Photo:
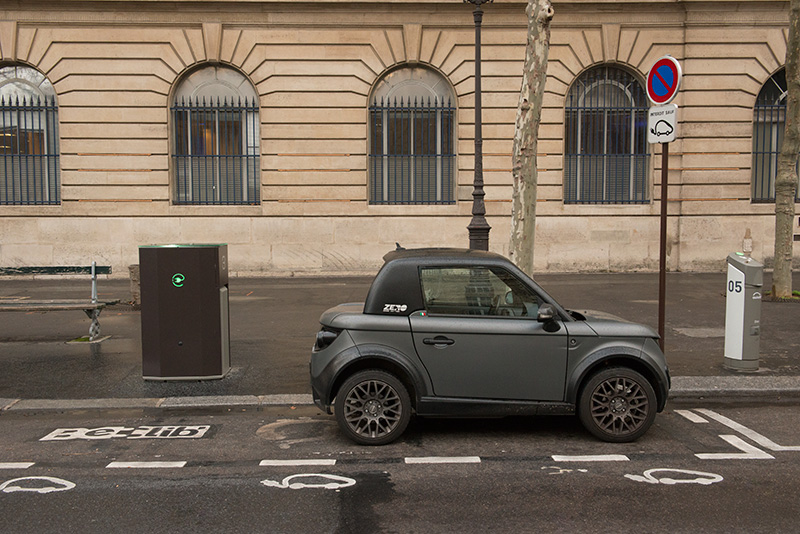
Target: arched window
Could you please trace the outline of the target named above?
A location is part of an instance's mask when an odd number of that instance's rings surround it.
[[[253,86],[245,76],[233,69],[219,66],[209,66],[193,72],[182,80],[175,91],[172,109],[174,188],[173,202],[177,204],[227,205],[232,204],[258,204],[260,200],[260,129],[258,96]]]
[[[783,141],[785,126],[787,87],[785,68],[782,68],[769,78],[758,94],[754,108],[752,162],[752,201],[756,203],[767,203],[775,201],[775,180],[777,169],[778,154]],[[800,202],[800,189],[798,189],[798,199]]]
[[[25,66],[0,66],[0,205],[15,205],[60,204],[60,179],[58,117],[55,89],[45,76],[35,69]]]
[[[648,190],[649,148],[647,141],[647,124],[648,104],[643,86],[630,72],[617,67],[603,65],[586,70],[574,83],[567,96],[565,111],[565,158],[564,163],[565,203],[645,203],[649,201]]]
[[[405,67],[391,71],[382,77],[372,92],[369,110],[369,140],[370,204],[445,204],[454,202],[455,142],[455,117],[454,94],[448,81],[439,73],[423,67]]]

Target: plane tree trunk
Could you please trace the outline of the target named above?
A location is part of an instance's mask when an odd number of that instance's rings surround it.
[[[528,0],[526,11],[528,19],[527,45],[518,107],[517,111],[513,147],[512,172],[513,182],[511,232],[509,248],[510,257],[518,267],[527,273],[532,275],[533,269],[536,207],[537,197],[537,141],[546,77],[550,38],[550,25],[554,12],[550,0]]]
[[[792,295],[793,225],[795,214],[795,203],[798,179],[796,168],[800,149],[800,72],[798,72],[800,57],[800,0],[792,0],[790,4],[790,23],[786,59],[787,98],[784,139],[778,158],[775,185],[775,240],[773,281],[772,294],[775,299],[790,299]]]

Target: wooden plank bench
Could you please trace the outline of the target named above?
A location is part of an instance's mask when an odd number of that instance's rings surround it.
[[[118,303],[120,300],[104,301],[97,300],[97,274],[111,274],[111,266],[98,267],[94,261],[92,265],[87,267],[77,266],[51,267],[6,267],[0,268],[0,275],[20,275],[43,274],[51,275],[78,274],[90,274],[92,282],[91,299],[61,299],[57,300],[39,299],[29,299],[25,297],[14,298],[13,300],[0,299],[0,312],[39,312],[83,310],[91,320],[89,331],[89,342],[97,339],[100,333],[99,315],[105,307]]]

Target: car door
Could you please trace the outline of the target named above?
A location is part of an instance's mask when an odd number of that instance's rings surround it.
[[[567,331],[561,323],[546,325],[537,321],[538,307],[543,301],[533,290],[501,267],[424,267],[420,272],[426,311],[410,316],[411,328],[417,353],[428,371],[436,396],[483,399],[563,401],[567,360]]]

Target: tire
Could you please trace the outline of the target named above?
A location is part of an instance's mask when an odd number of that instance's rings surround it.
[[[586,382],[581,391],[578,406],[578,414],[581,422],[590,433],[603,441],[620,443],[634,441],[646,433],[654,421],[657,410],[656,396],[653,388],[649,381],[636,371],[623,367],[611,367],[592,375]]]
[[[394,375],[378,370],[367,370],[356,373],[346,380],[339,390],[335,402],[334,408],[336,419],[341,430],[350,440],[363,445],[384,445],[392,442],[401,436],[410,421],[411,413],[411,401],[406,388]]]

